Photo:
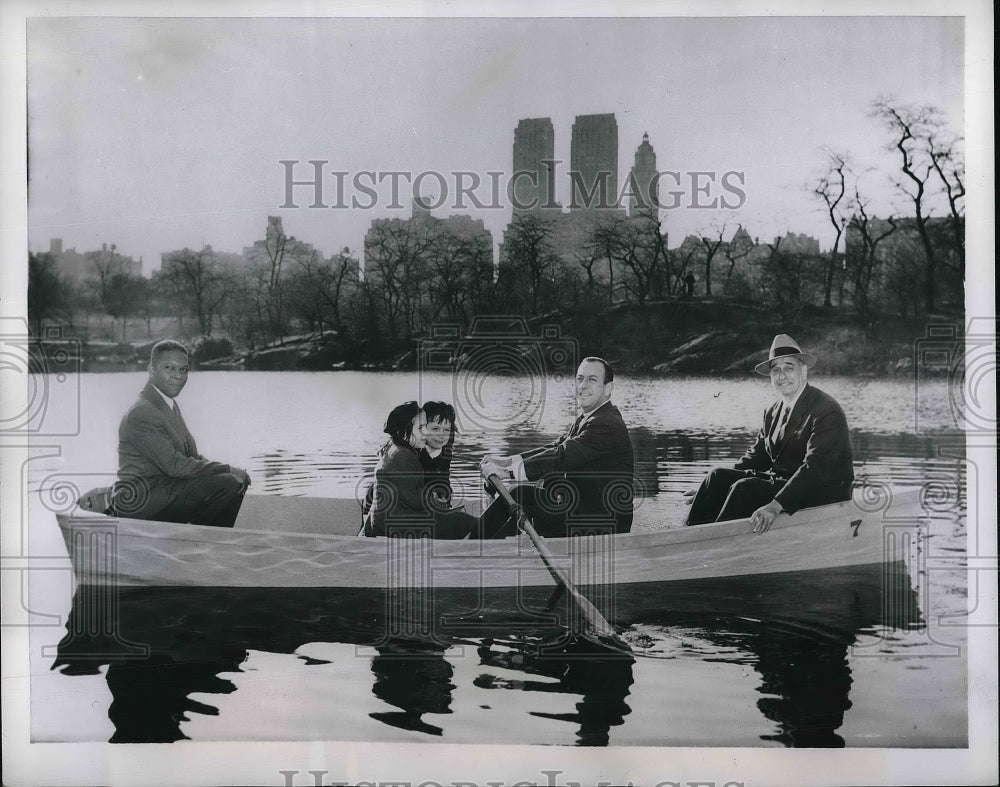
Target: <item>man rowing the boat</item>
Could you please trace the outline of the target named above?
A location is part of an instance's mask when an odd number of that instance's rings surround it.
[[[149,380],[138,399],[121,421],[119,432],[119,471],[112,498],[113,514],[139,519],[233,527],[250,479],[244,469],[213,461],[200,455],[175,400],[188,381],[189,354],[184,345],[172,340],[162,340],[153,346],[148,368]]]
[[[750,517],[754,533],[765,533],[781,512],[790,514],[802,508],[850,500],[853,479],[852,454],[847,423],[843,410],[833,398],[807,383],[808,369],[817,362],[814,354],[803,352],[791,336],[781,334],[774,337],[768,359],[754,367],[757,374],[768,375],[779,399],[764,411],[762,427],[751,447],[732,469],[716,468],[705,478],[695,496],[686,524],[692,525]]]
[[[614,371],[602,358],[588,357],[580,363],[576,378],[576,394],[581,413],[566,434],[557,441],[519,455],[507,457],[485,456],[480,467],[485,479],[492,474],[519,484],[511,490],[513,496],[524,508],[539,535],[557,537],[575,535],[630,531],[632,523],[634,454],[628,430],[619,411],[610,401],[613,389]],[[504,526],[510,514],[502,498],[497,498],[481,516],[481,528],[485,537],[512,535]]]

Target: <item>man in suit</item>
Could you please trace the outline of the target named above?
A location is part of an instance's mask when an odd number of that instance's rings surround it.
[[[781,513],[793,513],[802,508],[850,500],[853,479],[852,454],[847,423],[843,410],[833,398],[807,383],[808,370],[816,361],[814,354],[803,352],[791,336],[780,334],[773,339],[768,359],[754,367],[759,374],[768,375],[779,399],[764,411],[762,428],[750,448],[733,469],[717,468],[704,480],[694,498],[686,525],[750,517],[754,533],[764,533]]]
[[[582,412],[567,433],[557,441],[519,455],[508,457],[486,456],[480,465],[484,478],[495,472],[501,479],[520,484],[511,490],[513,496],[524,508],[540,535],[556,537],[629,531],[632,524],[634,453],[628,430],[619,411],[611,402],[614,374],[610,365],[601,358],[587,357],[580,363],[576,378],[577,401]],[[485,537],[513,535],[502,528],[510,515],[502,498],[497,498],[480,519]]]
[[[251,479],[244,469],[209,460],[199,454],[194,439],[186,427],[175,399],[187,382],[189,358],[186,348],[175,340],[164,340],[153,345],[148,371],[150,380],[121,422],[119,432],[119,469],[112,500],[113,512],[123,517],[226,527],[233,526]]]

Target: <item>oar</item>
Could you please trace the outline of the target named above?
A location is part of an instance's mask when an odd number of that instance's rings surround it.
[[[622,640],[596,607],[579,591],[561,568],[556,565],[555,558],[545,541],[537,532],[523,508],[515,501],[497,474],[490,474],[487,479],[509,507],[512,516],[516,516],[519,528],[528,536],[553,579],[566,593],[582,614],[592,632],[598,637],[601,644],[626,652],[631,652],[629,646]]]

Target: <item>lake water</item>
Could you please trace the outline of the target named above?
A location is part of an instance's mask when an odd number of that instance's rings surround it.
[[[120,592],[114,641],[97,636],[62,639],[94,601],[78,594],[66,570],[30,571],[30,609],[51,622],[32,628],[31,730],[34,741],[312,740],[670,746],[966,746],[968,734],[965,631],[961,625],[967,610],[965,453],[947,383],[816,378],[815,384],[840,400],[849,418],[858,478],[899,487],[929,486],[933,502],[927,533],[888,598],[882,573],[870,569],[647,587],[619,606],[627,612],[614,622],[635,656],[621,659],[578,652],[548,632],[493,619],[444,643],[385,639],[377,629],[384,599],[375,594],[282,590],[164,589]],[[384,414],[401,400],[443,399],[457,404],[460,430],[452,477],[458,494],[480,488],[476,465],[483,453],[513,453],[559,436],[576,415],[570,381],[488,377],[457,381],[446,373],[194,373],[178,402],[203,454],[248,468],[254,494],[355,497],[373,470]],[[614,396],[634,437],[640,528],[678,527],[686,514],[685,496],[712,466],[731,464],[746,448],[772,395],[765,379],[618,379]],[[65,556],[52,510],[66,501],[53,491],[65,482],[81,490],[109,483],[116,469],[117,423],[146,380],[144,372],[35,379],[46,403],[45,425],[54,436],[36,439],[27,469],[31,554]]]

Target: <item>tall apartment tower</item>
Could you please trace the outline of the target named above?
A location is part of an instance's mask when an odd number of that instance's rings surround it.
[[[513,212],[518,213],[535,211],[547,207],[554,207],[554,194],[550,193],[550,187],[554,182],[554,174],[551,170],[554,158],[554,129],[550,118],[520,119],[514,135],[513,154],[514,199]],[[518,176],[518,172],[527,172],[531,174]]]
[[[577,116],[572,128],[571,151],[571,209],[617,208],[618,182],[618,129],[614,113],[601,114]]]
[[[656,212],[658,206],[655,179],[657,173],[655,152],[649,141],[648,133],[644,133],[641,144],[636,150],[631,175],[630,190],[633,192],[629,199],[629,216],[636,216],[643,212]]]

